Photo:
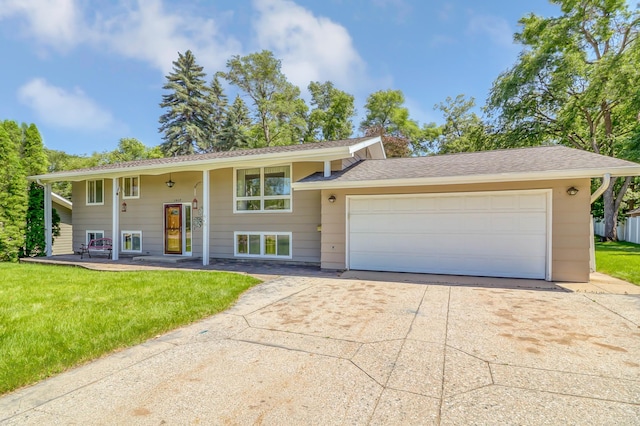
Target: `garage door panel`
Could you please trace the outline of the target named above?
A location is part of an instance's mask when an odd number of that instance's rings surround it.
[[[491,201],[489,197],[483,196],[470,196],[465,198],[465,210],[470,211],[487,211],[491,209]]]
[[[547,203],[546,194],[542,193],[537,193],[535,194],[531,194],[521,195],[518,197],[519,207],[521,209],[542,211],[546,211]]]
[[[375,197],[350,199],[349,218],[349,268],[354,269],[382,270],[450,274],[538,278],[545,278],[547,257],[547,192],[536,191],[532,193],[492,193]]]

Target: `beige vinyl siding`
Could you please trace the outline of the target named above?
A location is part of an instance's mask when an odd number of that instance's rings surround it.
[[[112,229],[112,179],[104,179],[104,205],[86,205],[86,181],[73,182],[72,187],[73,215],[73,247],[77,250],[81,244],[86,243],[86,230],[104,230],[104,236],[109,238],[112,237],[111,229]]]
[[[321,198],[323,219],[321,241],[322,258],[321,267],[328,269],[345,269],[346,220],[345,199],[346,195],[387,194],[434,193],[512,190],[533,189],[552,189],[552,222],[551,226],[552,242],[552,281],[588,281],[589,269],[589,235],[590,218],[589,214],[590,186],[590,179],[481,184],[471,185],[446,185],[411,187],[323,190]],[[576,196],[569,196],[565,190],[572,186],[577,187],[580,191]],[[328,203],[327,198],[332,194],[336,196],[336,203]]]
[[[234,258],[234,231],[261,232],[292,232],[292,261],[316,263],[320,263],[320,233],[317,229],[320,224],[320,191],[293,191],[292,198],[292,212],[269,212],[233,213],[233,168],[210,171],[211,191],[211,258]],[[292,180],[297,181],[313,173],[323,171],[323,163],[309,163],[296,163],[292,165]]]
[[[60,235],[54,238],[52,249],[52,254],[54,255],[69,254],[74,252],[73,239],[72,216],[72,210],[65,206],[53,202],[52,206],[57,212],[60,217]]]
[[[164,204],[170,204],[191,203],[194,197],[194,187],[197,183],[196,196],[201,206],[202,200],[202,172],[181,172],[171,174],[171,180],[176,183],[171,189],[164,183],[169,180],[169,175],[150,176],[144,175],[140,176],[140,198],[123,200],[127,203],[127,212],[120,213],[120,230],[142,231],[142,254],[160,255],[164,254]],[[192,224],[192,257],[202,257],[202,228],[197,228]],[[201,210],[193,210],[192,218],[200,214]]]
[[[182,172],[171,174],[171,179],[176,183],[172,188],[168,188],[165,183],[169,178],[169,174],[156,176],[140,175],[140,198],[123,200],[120,195],[118,210],[120,217],[120,230],[135,231],[142,231],[142,254],[160,255],[164,253],[164,204],[175,203],[191,203],[194,197],[194,186],[202,180],[202,172]],[[98,206],[87,206],[85,202],[86,196],[86,181],[73,183],[74,215],[73,239],[75,248],[85,242],[86,230],[104,230],[106,237],[112,238],[112,179],[105,179],[105,190],[104,205]],[[193,256],[197,257],[202,255],[202,229],[193,226],[193,239],[192,244]],[[196,188],[197,199],[202,203],[202,182]],[[127,203],[127,212],[120,212],[120,206],[123,201]],[[198,216],[202,210],[192,211],[192,217]]]

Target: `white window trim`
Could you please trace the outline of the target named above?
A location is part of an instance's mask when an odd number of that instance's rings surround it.
[[[141,183],[140,176],[138,175],[130,175],[132,176],[128,176],[122,177],[122,198],[125,199],[139,199],[140,197],[141,187]],[[138,182],[138,194],[134,196],[130,196],[126,195],[125,190],[126,187],[125,182],[126,179],[130,179],[132,178],[136,178]]]
[[[292,259],[293,249],[292,232],[269,232],[241,231],[234,231],[234,257],[272,259]],[[289,256],[277,255],[268,255],[264,254],[265,244],[265,235],[284,235],[289,237]],[[260,255],[252,254],[238,253],[238,235],[260,235]]]
[[[293,182],[293,168],[291,163],[287,164],[283,164],[270,166],[265,167],[289,167],[290,177],[290,191],[289,195],[279,196],[264,196],[264,172],[265,166],[247,167],[238,167],[233,169],[233,212],[242,214],[247,213],[291,213],[293,210],[293,190],[292,186]],[[238,197],[237,192],[237,171],[240,170],[254,169],[255,168],[260,168],[260,197]],[[289,209],[275,210],[264,210],[264,200],[278,200],[281,199],[289,199]],[[260,200],[261,208],[260,210],[237,210],[237,202],[244,200]]]
[[[143,246],[142,231],[140,230],[122,230],[121,233],[121,252],[126,253],[142,253],[142,244]],[[125,234],[139,234],[140,236],[140,250],[126,250],[125,247],[125,237],[124,239]]]
[[[91,206],[104,205],[105,192],[105,188],[104,179],[91,179],[86,181],[86,204],[87,206]],[[96,182],[101,180],[102,184],[102,201],[98,203],[99,202],[93,202],[93,203],[89,201],[89,183],[92,182]]]
[[[85,233],[85,244],[88,245],[91,240],[90,241],[89,235],[90,233],[97,234],[99,233],[102,234],[102,237],[95,237],[98,238],[104,238],[105,236],[104,230],[86,230]]]

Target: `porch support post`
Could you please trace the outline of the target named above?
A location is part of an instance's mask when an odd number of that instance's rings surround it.
[[[52,246],[53,242],[52,227],[52,197],[51,193],[52,189],[52,185],[48,183],[44,185],[44,229],[45,235],[45,255],[48,257],[52,256]]]
[[[119,199],[119,187],[118,178],[113,178],[112,181],[112,260],[119,260],[119,238],[120,234],[119,227],[119,216],[120,212]]]
[[[325,161],[324,162],[324,177],[330,177],[331,175],[331,161],[327,160]]]
[[[210,261],[209,259],[210,255],[210,223],[209,219],[210,211],[210,171],[204,169],[202,179],[203,184],[202,207],[202,239],[203,243],[202,252],[202,262],[203,266],[209,265]]]

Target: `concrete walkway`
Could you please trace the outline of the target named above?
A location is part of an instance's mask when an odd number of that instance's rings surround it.
[[[563,289],[552,289],[450,283],[419,284],[358,278],[342,279],[323,277],[283,276],[250,289],[231,310],[0,398],[0,423],[12,425],[71,424],[422,424],[490,424],[637,425],[640,418],[640,296],[569,292]]]

